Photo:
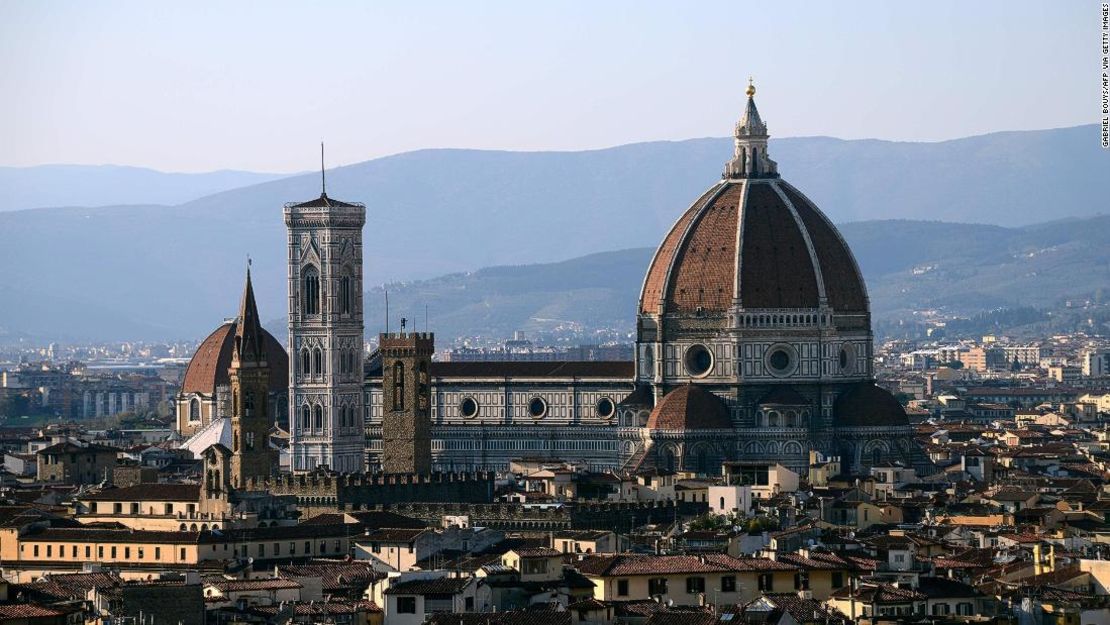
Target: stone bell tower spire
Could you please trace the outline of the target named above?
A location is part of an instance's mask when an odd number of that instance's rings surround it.
[[[321,197],[306,202],[285,204],[284,212],[288,236],[288,306],[290,363],[289,390],[291,470],[298,474],[320,469],[348,473],[363,471],[365,461],[364,399],[363,390],[362,232],[365,222],[365,206],[360,203],[340,201],[327,196],[322,168]]]
[[[268,412],[268,396],[270,368],[262,341],[263,334],[254,294],[248,265],[246,281],[236,324],[231,362],[229,372],[232,394],[232,456],[228,477],[233,487],[241,488],[250,477],[265,477],[277,470],[277,454],[269,445],[269,434],[274,418]]]
[[[754,101],[756,90],[750,77],[746,92],[748,98],[744,112],[734,131],[734,158],[725,164],[724,178],[734,178],[778,177],[777,163],[769,158],[767,153],[768,137],[767,128],[760,116]]]

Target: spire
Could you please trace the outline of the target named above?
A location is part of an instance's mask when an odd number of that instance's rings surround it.
[[[265,363],[265,353],[263,345],[263,332],[260,322],[252,286],[250,271],[250,259],[248,263],[245,288],[243,293],[235,332],[233,361],[242,363],[242,362]]]
[[[766,125],[761,118],[754,100],[756,90],[751,77],[745,91],[747,98],[745,109],[734,130],[734,157],[725,166],[724,178],[773,177],[777,177],[777,164],[767,156],[768,133]]]
[[[322,189],[321,198],[326,198],[326,175],[324,155],[324,144],[325,143],[321,142],[321,175]]]

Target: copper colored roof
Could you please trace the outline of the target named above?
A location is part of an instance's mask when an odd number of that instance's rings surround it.
[[[852,254],[832,223],[808,200],[788,184],[776,178],[722,181],[708,190],[679,218],[659,247],[645,278],[640,304],[640,314],[724,314],[734,302],[747,309],[815,309],[820,305],[822,292],[835,312],[868,313],[868,303],[864,284]]]
[[[181,389],[181,393],[194,393],[213,394],[217,387],[231,384],[228,369],[231,363],[237,322],[233,321],[222,325],[209,335],[197,349],[186,370]],[[279,392],[288,388],[288,359],[284,347],[266,330],[262,329],[262,339],[268,365],[270,369],[270,392]]]
[[[904,409],[892,394],[869,381],[853,384],[835,400],[833,408],[835,425],[842,427],[868,427],[898,425],[908,425],[908,418]]]
[[[651,413],[646,424],[649,429],[674,430],[719,429],[732,429],[732,424],[729,409],[719,397],[697,385],[687,384],[668,392]]]

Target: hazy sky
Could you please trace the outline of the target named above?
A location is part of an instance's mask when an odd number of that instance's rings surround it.
[[[1096,122],[1098,110],[1098,1],[1055,2],[847,2],[825,3],[644,1],[521,2],[81,2],[0,0],[0,165],[66,163],[139,165],[170,171],[233,169],[296,171],[314,168],[320,139],[328,142],[329,166],[420,148],[459,147],[529,150],[596,148],[638,141],[727,135],[739,113],[748,74],[755,75],[760,109],[773,135],[936,140],[1002,130],[1047,128]]]

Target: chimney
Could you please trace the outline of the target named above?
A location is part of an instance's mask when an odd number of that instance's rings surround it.
[[[1039,576],[1043,574],[1042,555],[1041,544],[1037,544],[1033,546],[1034,574]]]
[[[1055,572],[1055,544],[1051,544],[1049,550],[1049,565],[1048,572]]]

